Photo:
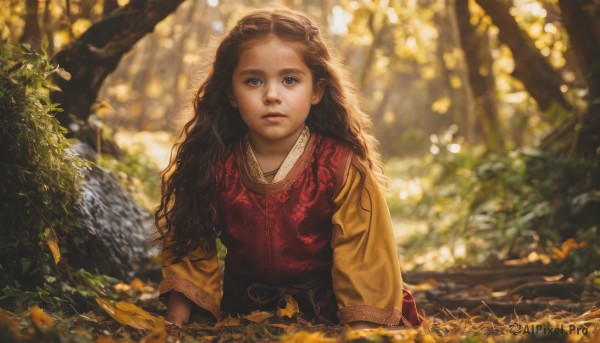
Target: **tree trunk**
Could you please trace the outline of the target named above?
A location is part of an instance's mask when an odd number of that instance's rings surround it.
[[[103,6],[103,10],[102,14],[103,18],[109,17],[111,13],[118,8],[119,8],[119,6],[116,0],[104,0]]]
[[[465,137],[468,142],[475,143],[482,140],[481,134],[477,133],[478,121],[474,119],[476,114],[473,93],[467,76],[468,74],[465,63],[457,52],[460,46],[460,32],[455,11],[455,0],[446,0],[446,8],[442,11],[437,11],[434,19],[438,27],[439,33],[439,38],[437,44],[437,57],[443,74],[442,78],[445,82],[438,84],[444,87],[442,91],[451,99],[452,103],[448,113],[452,115],[453,122],[457,124],[461,131],[461,135]],[[460,85],[452,81],[454,79],[460,81]],[[487,141],[484,134],[484,140]]]
[[[372,44],[370,46],[367,53],[366,58],[361,70],[359,81],[359,89],[366,89],[372,66],[375,59],[375,55],[377,50],[382,44],[385,35],[389,30],[385,25],[378,29],[375,28],[376,12],[371,12],[367,25],[368,26],[373,38]]]
[[[559,4],[562,14],[563,22],[569,35],[571,48],[575,53],[580,68],[587,77],[588,93],[588,108],[582,119],[581,124],[574,124],[575,135],[571,150],[583,156],[598,156],[600,145],[600,12],[600,7],[596,2],[589,0],[559,0]]]
[[[51,91],[51,101],[60,104],[65,111],[56,115],[62,126],[68,127],[72,121],[70,117],[72,115],[86,122],[91,112],[91,107],[95,101],[99,90],[104,80],[116,67],[124,54],[130,50],[134,44],[147,34],[153,31],[156,24],[176,9],[184,0],[132,0],[128,5],[116,11],[110,16],[91,26],[81,37],[61,51],[54,58],[54,63],[59,65],[71,74],[70,80],[55,76],[55,82],[62,91]]]
[[[37,50],[40,46],[40,29],[38,20],[38,16],[39,0],[26,0],[26,20],[24,29],[20,41],[23,43],[28,43]]]
[[[486,144],[490,150],[502,150],[504,143],[500,133],[500,124],[497,103],[495,80],[492,68],[492,57],[490,51],[489,40],[485,31],[483,34],[478,34],[475,26],[470,23],[471,14],[469,9],[468,0],[455,0],[456,15],[460,36],[460,43],[463,49],[468,70],[469,81],[475,100],[475,116],[477,123],[485,138]]]
[[[560,89],[563,82],[561,76],[553,68],[536,47],[530,37],[521,29],[513,16],[509,13],[510,7],[504,1],[494,0],[475,0],[485,11],[491,18],[494,23],[499,29],[499,39],[511,49],[515,63],[515,68],[513,72],[513,76],[522,81],[529,94],[537,101],[539,107],[542,111],[546,111],[555,103],[566,109],[571,109],[571,105],[566,99]]]

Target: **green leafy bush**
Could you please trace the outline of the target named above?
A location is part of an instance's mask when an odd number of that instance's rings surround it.
[[[577,272],[584,274],[600,269],[600,218],[597,214],[600,210],[600,161],[556,156],[536,149],[514,151],[503,155],[481,154],[451,145],[456,143],[451,132],[443,137],[432,137],[432,153],[422,161],[415,161],[410,164],[387,164],[391,175],[410,175],[420,181],[422,196],[411,201],[401,201],[394,193],[390,198],[390,207],[395,216],[423,222],[426,228],[406,239],[401,245],[406,249],[407,260],[416,262],[413,267],[432,267],[431,259],[438,257],[443,267],[452,265],[473,266],[494,265],[510,259],[518,259],[570,265]],[[564,242],[569,241],[579,242],[577,248],[565,250]],[[440,247],[445,247],[447,258],[439,258]],[[426,253],[438,249],[438,255]]]
[[[45,53],[39,55],[27,45],[2,44],[0,48],[0,144],[3,150],[0,155],[1,201],[0,230],[0,288],[3,294],[0,298],[0,302],[10,308],[18,305],[18,298],[52,302],[66,299],[56,296],[64,290],[65,273],[60,272],[59,268],[65,267],[63,261],[57,264],[56,260],[65,246],[65,239],[74,240],[77,236],[77,218],[73,211],[73,206],[77,198],[82,180],[81,169],[88,164],[66,150],[69,144],[64,135],[65,131],[54,117],[54,113],[62,110],[48,100],[48,75],[59,71],[50,64]]]

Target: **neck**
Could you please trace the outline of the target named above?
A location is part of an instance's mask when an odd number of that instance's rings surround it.
[[[255,135],[250,132],[249,137],[250,143],[254,152],[257,157],[261,156],[264,157],[281,157],[285,158],[289,153],[293,147],[303,130],[299,130],[299,131],[288,137],[281,139],[275,140],[271,140]]]

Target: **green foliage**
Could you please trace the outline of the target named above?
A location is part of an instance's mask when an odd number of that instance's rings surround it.
[[[138,148],[126,152],[119,160],[109,155],[101,155],[98,161],[99,165],[115,173],[124,189],[128,190],[138,204],[152,211],[160,200],[160,171],[155,161],[150,158],[142,149]]]
[[[600,238],[598,234],[600,219],[597,214],[600,209],[600,167],[597,160],[590,161],[573,158],[553,156],[539,150],[522,150],[500,155],[479,155],[472,151],[449,152],[452,144],[457,144],[451,139],[436,138],[431,150],[437,153],[429,156],[423,166],[403,170],[404,175],[408,172],[422,177],[423,196],[411,206],[409,202],[399,202],[394,196],[390,202],[393,212],[400,217],[406,217],[427,222],[427,231],[414,235],[406,242],[408,260],[416,260],[418,265],[425,266],[434,255],[423,254],[423,248],[438,249],[444,245],[450,256],[441,259],[450,264],[469,265],[496,264],[503,260],[528,258],[537,260],[543,255],[542,262],[566,263],[579,272],[588,273],[600,267]],[[568,238],[583,244],[575,249],[566,250],[566,260],[557,252]]]
[[[72,290],[80,286],[89,291],[98,288],[83,281],[97,276],[84,277],[85,272],[66,272],[68,266],[63,262],[56,264],[53,256],[58,257],[58,250],[52,252],[50,246],[57,246],[64,249],[67,240],[77,241],[77,219],[73,209],[82,180],[81,169],[86,167],[87,163],[67,151],[68,143],[64,136],[65,131],[54,117],[54,113],[61,110],[49,102],[47,77],[57,70],[49,63],[46,55],[38,55],[27,45],[3,44],[0,48],[0,141],[4,152],[0,156],[0,166],[2,183],[0,187],[2,199],[0,221],[0,288],[2,292],[0,303],[9,307],[18,308],[32,301],[46,303],[53,307],[72,301]]]

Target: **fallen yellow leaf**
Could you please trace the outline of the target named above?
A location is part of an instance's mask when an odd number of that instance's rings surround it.
[[[555,256],[553,256],[555,260],[560,261],[564,260],[566,258],[566,254],[561,249],[554,247],[552,248],[553,254]]]
[[[281,343],[337,343],[339,339],[328,337],[323,334],[319,332],[315,332],[311,333],[306,331],[299,331],[299,332],[281,337],[279,341]]]
[[[57,238],[55,233],[53,229],[49,227],[47,227],[44,232],[44,235],[46,239],[46,242],[53,256],[54,261],[56,266],[59,263],[61,256],[57,241]]]
[[[561,248],[555,248],[557,247],[552,248],[553,254],[554,259],[560,261],[565,260],[571,250],[580,248],[584,247],[588,245],[587,241],[576,242],[574,238],[569,238],[561,244]]]
[[[143,287],[144,289],[145,284],[142,280],[138,278],[134,278],[130,284],[131,288],[135,290],[141,290]]]
[[[119,282],[113,286],[116,291],[121,292],[126,292],[130,290],[131,288],[131,286],[127,284]]]
[[[110,315],[114,319],[118,321],[119,323],[130,326],[136,329],[143,329],[141,330],[153,329],[157,327],[165,327],[165,322],[163,317],[153,315],[131,303],[122,301],[120,302],[115,302],[107,299],[95,298],[100,307]]]
[[[38,328],[45,327],[49,327],[53,325],[53,319],[36,305],[32,306],[30,310],[31,319],[34,325]]]
[[[287,294],[285,294],[285,308],[278,308],[277,312],[277,316],[280,317],[286,317],[291,318],[295,316],[299,311],[298,303],[296,301],[291,295]]]
[[[230,316],[229,316],[223,320],[216,323],[215,322],[214,328],[217,328],[225,326],[236,326],[240,325],[240,319],[238,318],[233,318]]]
[[[421,337],[421,341],[419,342],[426,343],[435,343],[436,341],[434,337],[430,334],[425,334]]]
[[[258,323],[262,322],[274,316],[273,315],[273,314],[269,312],[259,311],[254,311],[249,315],[245,316],[245,320],[246,319],[253,322]]]

